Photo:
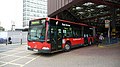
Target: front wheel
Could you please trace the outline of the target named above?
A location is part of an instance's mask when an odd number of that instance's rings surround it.
[[[66,52],[70,51],[71,48],[70,43],[66,43],[65,46],[65,50]]]

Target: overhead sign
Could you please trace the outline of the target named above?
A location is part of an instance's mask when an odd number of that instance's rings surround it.
[[[45,19],[43,19],[39,20],[31,21],[31,24],[29,25],[45,25]]]
[[[32,25],[39,24],[40,24],[39,21],[35,21],[31,22]]]
[[[109,28],[110,26],[110,20],[105,20],[105,28]]]

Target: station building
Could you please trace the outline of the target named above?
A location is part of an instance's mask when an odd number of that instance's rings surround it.
[[[65,20],[67,20],[79,23],[83,23],[93,26],[97,27],[96,28],[96,34],[100,34],[102,33],[105,37],[108,36],[108,32],[110,34],[109,36],[110,38],[114,38],[119,37],[120,39],[120,0],[48,0],[48,16],[51,17],[57,18]]]
[[[57,18],[65,20],[67,20],[80,23],[84,23],[92,26],[96,26],[96,33],[102,33],[106,35],[107,35],[109,30],[110,34],[111,39],[112,37],[120,37],[120,0],[48,0],[48,16],[51,17]],[[105,24],[107,23],[108,25]]]

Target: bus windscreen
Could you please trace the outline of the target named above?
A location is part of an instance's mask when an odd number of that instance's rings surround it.
[[[28,40],[30,41],[34,41],[32,40],[37,41],[44,41],[46,39],[44,38],[39,38],[42,36],[46,37],[45,36],[45,30],[46,32],[45,25],[45,19],[40,19],[42,20],[35,20],[30,22],[30,25],[28,33],[29,33],[28,36]]]

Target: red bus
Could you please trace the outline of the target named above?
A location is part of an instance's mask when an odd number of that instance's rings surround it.
[[[59,51],[69,51],[72,49],[70,48],[81,46],[90,45],[94,43],[93,30],[93,26],[90,26],[86,24],[74,22],[63,20],[52,18],[43,18],[39,19],[31,20],[29,23],[28,40],[28,50],[37,51],[39,53],[51,53]]]

